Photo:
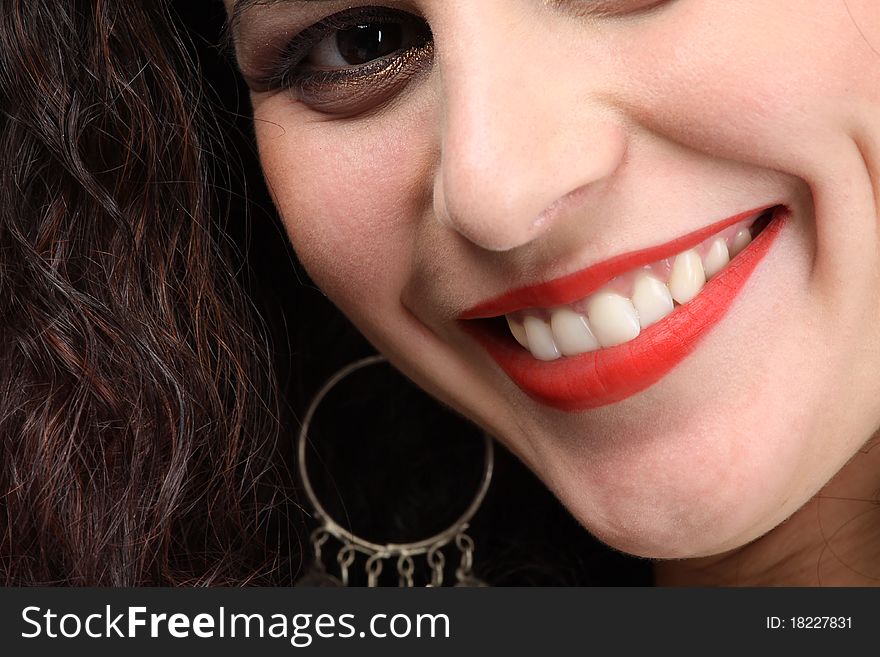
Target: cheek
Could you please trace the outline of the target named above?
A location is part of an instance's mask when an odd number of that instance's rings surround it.
[[[414,112],[404,117],[391,113],[369,122],[348,123],[344,121],[324,122],[280,94],[255,105],[257,142],[266,180],[298,257],[316,284],[356,321],[377,304],[396,304],[399,292],[408,277],[413,257],[413,235],[431,192],[425,181],[434,160],[418,125],[431,125]]]
[[[833,325],[841,318],[880,313],[876,292],[880,258],[877,205],[880,200],[880,3],[860,1],[804,3],[792,0],[762,3],[758,11],[752,1],[733,0],[723,3],[685,2],[654,30],[645,32],[647,41],[623,51],[620,62],[630,79],[621,92],[621,102],[650,135],[683,144],[718,161],[733,161],[791,175],[806,183],[816,247],[811,284],[814,292],[825,296],[826,320]],[[838,335],[860,338],[844,325]],[[643,47],[657,54],[651,62],[645,60]]]
[[[621,96],[632,115],[655,132],[700,150],[759,165],[786,169],[789,173],[809,172],[811,153],[823,145],[831,146],[865,102],[876,105],[880,100],[880,59],[843,2],[804,3],[794,0],[762,3],[758,11],[753,1],[733,0],[723,3],[696,2],[679,4],[668,20],[645,32],[645,39],[623,48],[620,62],[626,81]],[[859,10],[864,25],[880,25],[880,5]],[[880,42],[880,29],[874,27],[875,40]],[[655,54],[651,59],[644,57],[646,50]]]

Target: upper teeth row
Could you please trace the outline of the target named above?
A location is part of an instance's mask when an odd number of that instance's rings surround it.
[[[667,316],[677,304],[683,304],[694,298],[708,281],[727,265],[729,261],[751,242],[752,236],[745,222],[728,229],[699,245],[675,256],[617,277],[601,290],[573,304],[552,309],[531,309],[505,315],[514,338],[537,359],[548,361],[618,345],[636,338],[641,330]]]

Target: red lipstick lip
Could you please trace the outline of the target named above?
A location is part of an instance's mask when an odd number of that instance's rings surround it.
[[[664,244],[619,255],[576,272],[553,280],[515,289],[476,305],[459,316],[460,320],[491,318],[530,308],[546,308],[568,304],[588,296],[619,275],[650,263],[670,257],[697,245],[714,234],[751,216],[757,217],[780,204],[770,204],[725,219]]]
[[[635,339],[617,346],[551,361],[539,361],[509,337],[496,334],[483,322],[462,322],[464,330],[480,343],[508,376],[527,394],[538,402],[563,411],[573,412],[595,408],[623,400],[642,391],[660,380],[695,349],[700,339],[723,318],[757,266],[767,254],[790,216],[788,209],[778,205],[765,229],[720,272],[709,281],[694,299],[678,307],[663,319],[643,330]],[[682,243],[694,246],[717,230],[748,217],[750,212],[714,225],[707,235],[704,229],[672,243],[678,248]],[[658,259],[655,253],[667,251],[667,245],[630,254],[639,260],[650,250],[652,259]],[[616,257],[599,266],[611,266],[620,273]],[[504,295],[505,304],[513,304],[511,295]],[[702,239],[693,240],[693,235],[701,235]]]

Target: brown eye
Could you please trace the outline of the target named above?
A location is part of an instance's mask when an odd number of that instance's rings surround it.
[[[276,70],[265,82],[265,88],[284,88],[300,102],[316,111],[330,115],[352,116],[380,106],[395,96],[419,73],[429,69],[433,58],[433,38],[429,26],[422,18],[410,13],[385,7],[365,7],[343,11],[314,24],[292,39],[280,61],[272,67]]]
[[[359,25],[350,29],[337,32],[336,39],[337,48],[344,60],[350,64],[357,65],[391,54],[405,47],[402,25],[393,23],[384,25],[380,24]]]
[[[336,29],[322,39],[309,50],[300,65],[306,69],[325,70],[339,70],[361,65],[423,45],[429,38],[426,26],[414,17],[408,20],[402,17],[392,21],[383,21],[363,22],[344,29]]]

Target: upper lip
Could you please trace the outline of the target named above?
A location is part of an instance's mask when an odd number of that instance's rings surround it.
[[[547,308],[568,304],[588,296],[619,275],[647,264],[673,256],[697,245],[707,238],[729,226],[747,219],[751,216],[757,217],[778,205],[772,203],[724,219],[663,244],[621,254],[567,275],[554,279],[516,288],[479,303],[459,315],[460,320],[491,318],[530,308]]]

